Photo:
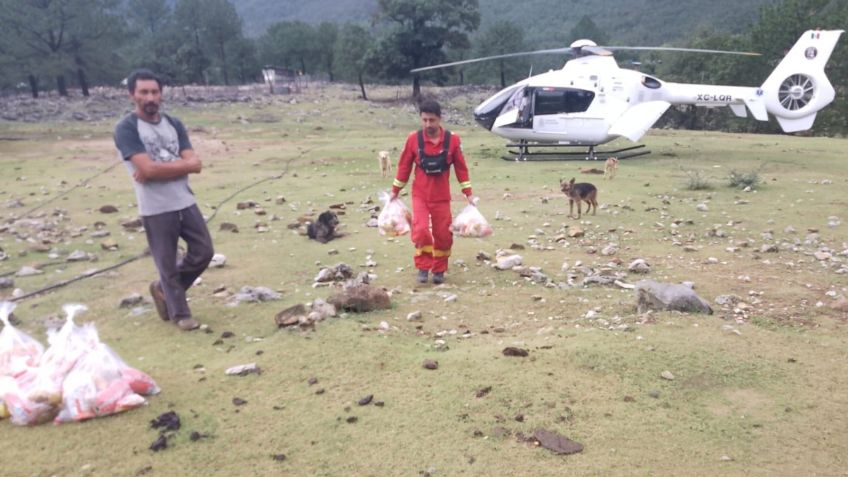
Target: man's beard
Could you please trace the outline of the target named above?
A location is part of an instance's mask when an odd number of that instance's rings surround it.
[[[143,105],[143,110],[147,115],[152,116],[158,113],[159,109],[159,104],[150,102],[152,103],[147,103]]]
[[[429,136],[435,136],[438,132],[439,129],[435,127],[428,127],[427,129],[426,127],[426,131],[428,135]]]

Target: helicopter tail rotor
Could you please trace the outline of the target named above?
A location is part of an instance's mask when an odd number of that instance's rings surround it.
[[[805,32],[756,93],[764,96],[767,111],[774,115],[785,132],[794,132],[810,129],[814,122],[817,112],[832,102],[835,97],[835,91],[825,73],[824,69],[838,40],[844,31],[840,30],[821,31],[811,30]]]

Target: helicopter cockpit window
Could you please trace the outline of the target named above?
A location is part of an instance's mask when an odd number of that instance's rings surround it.
[[[595,93],[591,91],[568,88],[544,88],[536,90],[534,110],[534,115],[543,115],[584,112],[588,109],[594,99]]]
[[[526,88],[520,88],[516,90],[506,103],[500,113],[500,114],[504,114],[513,110],[518,109],[520,113],[526,110],[527,101],[526,92]]]

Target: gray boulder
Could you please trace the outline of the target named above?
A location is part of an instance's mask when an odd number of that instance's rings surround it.
[[[680,284],[672,284],[662,283],[651,280],[643,280],[636,283],[635,291],[637,302],[637,313],[643,313],[649,310],[663,310],[713,314],[713,311],[708,302],[697,295],[690,287]]]

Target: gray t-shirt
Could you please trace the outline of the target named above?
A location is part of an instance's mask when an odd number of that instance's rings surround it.
[[[180,152],[192,148],[188,135],[182,123],[176,118],[163,114],[159,122],[154,124],[142,120],[134,113],[129,113],[117,124],[114,134],[115,145],[131,176],[137,169],[130,159],[135,154],[146,153],[152,161],[168,162],[180,159]],[[188,185],[188,175],[164,180],[148,180],[142,183],[133,180],[140,216],[148,216],[185,209],[196,203],[194,196]]]

